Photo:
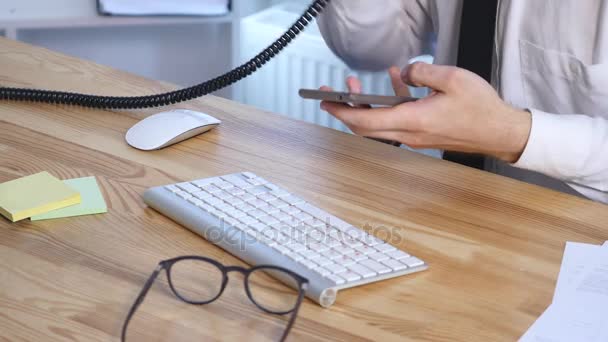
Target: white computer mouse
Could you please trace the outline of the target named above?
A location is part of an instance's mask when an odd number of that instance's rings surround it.
[[[129,145],[135,148],[148,151],[161,149],[172,145],[208,131],[219,125],[221,121],[207,114],[189,110],[181,109],[177,109],[152,115],[134,125],[126,134],[126,140]]]

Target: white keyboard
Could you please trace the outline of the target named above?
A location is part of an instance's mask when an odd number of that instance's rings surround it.
[[[287,268],[307,278],[309,282],[307,296],[326,308],[334,303],[338,290],[424,270],[428,267],[423,261],[407,253],[324,211],[283,189],[250,172],[235,174],[152,188],[145,192],[144,200],[148,205],[252,265],[269,264]]]

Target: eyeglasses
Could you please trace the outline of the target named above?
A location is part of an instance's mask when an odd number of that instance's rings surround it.
[[[280,340],[284,341],[293,325],[308,285],[307,279],[285,268],[268,265],[260,265],[248,269],[236,266],[225,266],[215,260],[198,256],[183,256],[159,262],[157,267],[147,280],[129,311],[122,328],[121,341],[125,342],[127,329],[129,323],[137,309],[141,304],[155,280],[164,268],[166,273],[170,289],[176,297],[187,303],[195,305],[203,305],[212,303],[220,297],[224,291],[228,282],[228,273],[237,272],[244,275],[244,285],[247,296],[258,308],[267,313],[277,315],[283,315],[292,314]]]

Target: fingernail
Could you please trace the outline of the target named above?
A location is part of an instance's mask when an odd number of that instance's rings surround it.
[[[320,107],[322,110],[326,111],[326,107],[325,103],[321,102]]]

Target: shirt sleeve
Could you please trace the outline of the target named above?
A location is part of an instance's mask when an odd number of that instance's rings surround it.
[[[608,120],[600,117],[594,117],[583,115],[558,115],[532,109],[532,125],[529,139],[521,157],[513,166],[520,168],[537,171],[565,182],[578,191],[593,200],[608,203]]]
[[[318,24],[321,32],[330,49],[350,67],[354,69],[374,71],[383,70],[393,65],[404,67],[410,58],[430,52],[430,44],[433,31],[433,26],[430,14],[430,0],[332,0],[318,18]]]

